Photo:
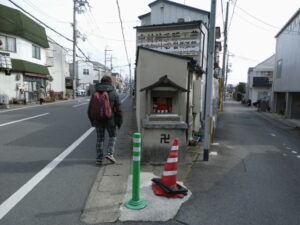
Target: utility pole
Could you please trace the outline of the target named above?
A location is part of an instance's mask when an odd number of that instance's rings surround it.
[[[77,38],[76,31],[76,8],[77,8],[76,4],[76,0],[74,0],[73,7],[73,95],[74,99],[76,98],[77,80],[76,62],[76,41],[77,43],[76,36]]]
[[[203,161],[208,161],[209,157],[209,151],[211,140],[211,131],[212,109],[212,90],[213,80],[214,64],[215,42],[215,31],[216,9],[216,0],[211,0],[211,4],[210,23],[209,30],[208,51],[208,58],[207,79],[206,97],[205,118],[204,149]]]
[[[73,97],[76,98],[76,93],[78,78],[78,71],[76,71],[76,53],[77,37],[81,38],[80,37],[78,30],[77,32],[76,21],[76,13],[82,13],[85,11],[81,8],[86,6],[85,5],[85,4],[89,5],[89,4],[87,0],[73,0],[73,78],[73,91],[74,89]],[[85,37],[82,38],[85,39]]]
[[[129,85],[130,90],[129,88],[130,91],[130,94],[132,94],[132,84],[131,71],[131,63],[129,60],[129,79],[130,87]]]
[[[106,76],[107,68],[107,62],[109,61],[108,58],[107,60],[108,56],[107,52],[113,51],[105,48],[104,65],[105,63],[105,74]],[[112,67],[112,55],[111,57],[111,69]]]
[[[225,98],[226,81],[227,67],[227,58],[226,60],[227,52],[227,39],[228,33],[227,35],[228,29],[228,23],[229,5],[229,0],[226,5],[226,15],[224,27],[224,49],[223,54],[222,71],[222,83],[221,85],[223,86],[222,91],[222,98],[220,99],[221,101],[221,111],[223,111],[223,106]]]

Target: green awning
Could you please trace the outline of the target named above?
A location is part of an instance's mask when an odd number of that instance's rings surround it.
[[[49,75],[49,71],[47,67],[42,65],[30,62],[23,60],[15,59],[11,59],[12,65],[12,71],[18,72],[31,73],[38,74]]]
[[[37,23],[33,20],[19,11],[17,10],[0,4],[0,32],[1,32],[18,36],[33,42],[34,43],[40,46],[45,48],[49,48],[49,44],[47,38],[46,31],[45,33],[45,28]]]

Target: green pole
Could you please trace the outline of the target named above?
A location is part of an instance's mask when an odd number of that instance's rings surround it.
[[[140,199],[140,169],[141,149],[141,134],[139,133],[134,133],[133,138],[133,151],[132,172],[132,197],[130,200],[126,201],[124,205],[128,208],[131,209],[136,210],[141,209],[147,206],[147,202],[143,199]]]

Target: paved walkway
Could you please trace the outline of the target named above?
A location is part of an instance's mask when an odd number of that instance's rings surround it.
[[[132,106],[132,99],[128,98],[123,105],[124,123],[118,133],[116,147],[116,158],[118,162],[116,164],[112,165],[107,162],[100,169],[87,201],[84,211],[81,217],[82,222],[90,224],[93,224],[109,222],[116,222],[120,217],[120,207],[123,203],[126,192],[128,179],[131,172],[132,136],[134,132],[137,132],[135,116],[135,111]],[[201,149],[200,144],[197,146],[188,148],[188,150],[183,150],[179,152],[183,155],[183,161],[179,163],[177,179],[179,181],[184,181],[188,175],[193,162],[200,153]],[[152,173],[156,176],[160,177],[164,167],[164,163],[156,165],[146,164],[142,164],[141,171],[144,172]]]

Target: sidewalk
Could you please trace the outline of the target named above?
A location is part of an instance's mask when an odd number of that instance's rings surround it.
[[[266,117],[270,118],[287,126],[291,128],[300,128],[300,119],[287,119],[283,117],[285,116],[276,113],[266,112],[256,112],[258,113],[265,117],[266,119]]]
[[[85,208],[81,217],[81,221],[88,224],[93,224],[109,222],[117,222],[120,218],[120,208],[123,203],[127,188],[128,180],[131,173],[132,143],[132,135],[137,131],[135,117],[135,112],[132,106],[132,99],[128,99],[123,105],[124,123],[118,134],[116,146],[116,158],[118,162],[113,165],[104,162],[104,165],[100,169],[87,201]],[[181,150],[180,148],[179,154],[183,154],[183,158],[182,162],[179,162],[179,167],[177,171],[177,181],[185,181],[187,178],[194,160],[196,160],[201,151],[201,142],[196,147],[190,147],[186,150]],[[165,164],[162,164],[141,164],[141,173],[151,173],[160,178]],[[156,217],[152,219],[155,221]]]

